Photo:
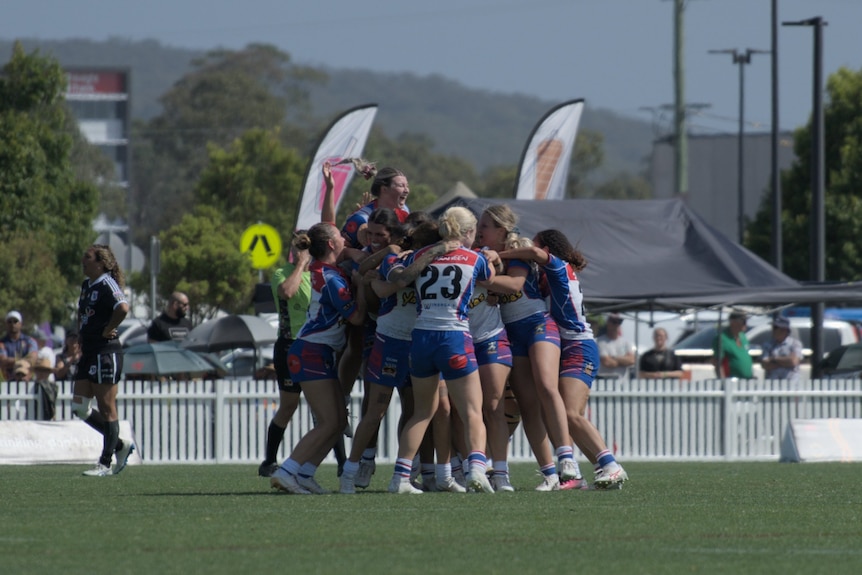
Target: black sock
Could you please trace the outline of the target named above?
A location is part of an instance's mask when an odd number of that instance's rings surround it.
[[[118,442],[119,436],[119,421],[111,421],[106,423],[103,445],[103,450],[99,462],[106,466],[110,466],[111,464],[112,458]]]
[[[277,461],[277,453],[284,436],[285,428],[278,426],[273,420],[269,425],[267,435],[265,454],[265,461],[268,463],[273,463]]]
[[[107,422],[106,420],[98,410],[93,410],[88,417],[83,421],[87,424],[92,428],[101,434],[105,435],[105,426]]]

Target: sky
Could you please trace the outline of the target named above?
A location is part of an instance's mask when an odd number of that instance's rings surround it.
[[[0,19],[0,38],[66,39],[119,37],[133,40],[154,39],[171,46],[205,49],[220,47],[238,49],[252,42],[270,43],[289,53],[297,64],[443,76],[469,87],[507,94],[519,93],[539,97],[553,105],[573,98],[586,98],[585,115],[593,106],[669,127],[671,114],[660,109],[674,102],[673,66],[674,0],[434,0],[428,3],[409,0],[137,0],[5,0]],[[771,0],[686,0],[684,15],[685,100],[702,108],[688,123],[700,133],[737,132],[739,119],[739,68],[728,54],[709,54],[709,50],[771,49]],[[779,23],[779,122],[781,129],[793,129],[807,122],[813,99],[813,27],[783,27],[780,23],[822,16],[827,23],[824,32],[823,78],[843,66],[855,71],[862,69],[862,43],[857,32],[862,22],[862,0],[777,0]],[[744,115],[748,132],[771,130],[771,55],[756,53],[744,68]]]

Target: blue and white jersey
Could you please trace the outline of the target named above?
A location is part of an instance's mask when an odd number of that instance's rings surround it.
[[[499,305],[489,305],[487,302],[489,296],[486,288],[476,285],[472,298],[470,299],[468,313],[470,330],[475,345],[488,340],[501,332],[505,329],[502,319]]]
[[[540,275],[536,268],[523,260],[514,259],[509,261],[507,269],[522,268],[527,270],[527,274],[523,288],[515,294],[500,294],[500,309],[503,322],[507,324],[524,319],[538,313],[542,314],[548,311],[548,307],[542,295],[540,287]]]
[[[314,260],[309,267],[312,292],[306,320],[297,338],[308,342],[328,345],[338,352],[346,346],[345,328],[347,319],[354,313],[356,306],[348,279],[336,267]]]
[[[358,233],[361,226],[367,223],[372,212],[378,208],[378,200],[374,199],[372,202],[361,207],[348,217],[341,231],[343,236],[348,242],[348,247],[362,248],[358,238]],[[405,205],[404,209],[398,208],[393,210],[401,223],[403,224],[409,214],[409,210]]]
[[[385,298],[381,299],[377,317],[377,332],[391,338],[410,341],[417,314],[417,304],[414,286],[410,285]],[[387,280],[390,272],[393,268],[403,267],[403,263],[397,254],[388,254],[379,267],[379,274],[382,279]]]
[[[415,329],[434,331],[458,331],[469,332],[468,307],[474,291],[476,281],[485,281],[491,277],[492,272],[485,256],[463,247],[433,259],[432,263],[423,270],[415,282],[418,314],[415,325]],[[404,263],[408,267],[416,258],[420,256],[430,247],[426,247],[408,255]]]
[[[550,306],[550,313],[558,325],[561,339],[568,340],[580,340],[593,339],[593,334],[589,323],[586,318],[581,287],[578,279],[570,264],[549,253],[549,262],[543,266],[549,292]]]

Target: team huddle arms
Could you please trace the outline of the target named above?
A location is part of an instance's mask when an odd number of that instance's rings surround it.
[[[593,488],[618,489],[628,478],[593,424],[585,417],[586,405],[599,363],[597,347],[585,315],[578,273],[587,262],[559,230],[544,230],[531,239],[519,236],[516,216],[507,205],[490,206],[478,219],[465,207],[450,207],[438,219],[406,209],[409,186],[403,173],[392,168],[375,169],[368,203],[359,207],[339,231],[334,225],[332,165],[323,165],[325,189],[321,223],[300,234],[293,247],[311,254],[307,272],[311,287],[305,322],[287,350],[287,381],[279,381],[280,389],[299,386],[315,416],[315,423],[280,466],[273,463],[270,440],[260,474],[270,477],[272,487],[293,494],[328,493],[315,479],[316,469],[347,428],[346,398],[360,372],[365,386],[362,416],[354,432],[351,452],[339,457],[340,493],[350,494],[369,486],[375,470],[377,431],[396,389],[402,402],[398,452],[389,492],[415,494],[431,491],[495,493],[513,491],[507,463],[508,440],[521,420],[539,467],[540,491],[590,488],[574,456],[576,446],[594,466]]]

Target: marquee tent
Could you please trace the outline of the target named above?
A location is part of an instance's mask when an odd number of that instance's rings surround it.
[[[592,309],[678,309],[727,305],[766,306],[809,303],[862,301],[862,282],[828,285],[805,285],[791,278],[709,225],[680,200],[596,200],[584,199],[548,201],[457,198],[433,212],[438,215],[451,205],[464,205],[479,215],[488,205],[506,203],[518,214],[520,234],[530,237],[542,229],[557,228],[587,257],[588,265],[580,274],[585,300]]]

